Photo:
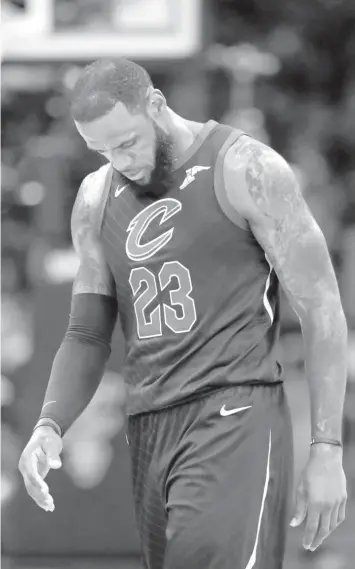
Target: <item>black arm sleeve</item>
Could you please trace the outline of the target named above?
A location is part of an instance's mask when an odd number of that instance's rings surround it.
[[[40,418],[48,418],[53,420],[60,426],[62,437],[87,406],[98,388],[104,372],[105,365],[109,357],[112,336],[117,317],[117,301],[112,297],[96,294],[84,293],[73,296],[72,306],[69,325],[62,343],[54,359],[41,413]]]

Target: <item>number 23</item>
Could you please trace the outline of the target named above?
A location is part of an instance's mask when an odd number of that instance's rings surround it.
[[[185,333],[190,331],[196,321],[196,311],[194,299],[189,295],[192,291],[192,286],[190,273],[188,269],[178,261],[165,262],[157,277],[155,274],[145,267],[139,267],[131,270],[129,281],[135,299],[134,306],[137,324],[137,330],[139,338],[143,339],[157,337],[162,335],[162,307],[164,321],[167,327],[177,334]],[[149,313],[147,309],[150,303],[158,296],[157,280],[161,291],[165,289],[174,277],[178,280],[178,288],[174,289],[169,292],[170,300],[170,305],[163,303],[161,308],[160,304]],[[182,316],[178,316],[178,312],[174,307],[178,305],[182,308]],[[146,285],[144,291],[140,292],[144,284]]]

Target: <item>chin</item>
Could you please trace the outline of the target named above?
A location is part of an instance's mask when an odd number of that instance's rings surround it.
[[[141,186],[143,185],[147,185],[150,183],[151,179],[151,173],[149,172],[148,174],[144,174],[136,177],[128,178],[127,176],[127,179],[131,181],[131,182]]]
[[[144,176],[135,180],[133,180],[135,184],[140,185],[138,186],[143,186],[149,184],[150,180],[150,176],[148,177]]]
[[[144,174],[143,175],[138,181],[138,183],[143,184],[149,184],[151,182],[152,178],[152,174],[153,173],[149,172]]]

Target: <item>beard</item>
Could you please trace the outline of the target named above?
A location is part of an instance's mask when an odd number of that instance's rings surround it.
[[[123,176],[138,198],[143,198],[147,197],[155,199],[158,199],[165,195],[173,186],[173,155],[172,151],[173,147],[173,142],[172,137],[168,135],[161,129],[155,125],[156,138],[155,161],[154,169],[152,170],[150,180],[145,184],[139,184]]]

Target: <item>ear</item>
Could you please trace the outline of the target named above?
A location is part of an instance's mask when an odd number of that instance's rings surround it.
[[[151,118],[156,120],[163,113],[167,106],[166,104],[166,100],[164,96],[160,90],[156,89],[152,89],[148,96],[148,102],[147,109],[148,113]]]

